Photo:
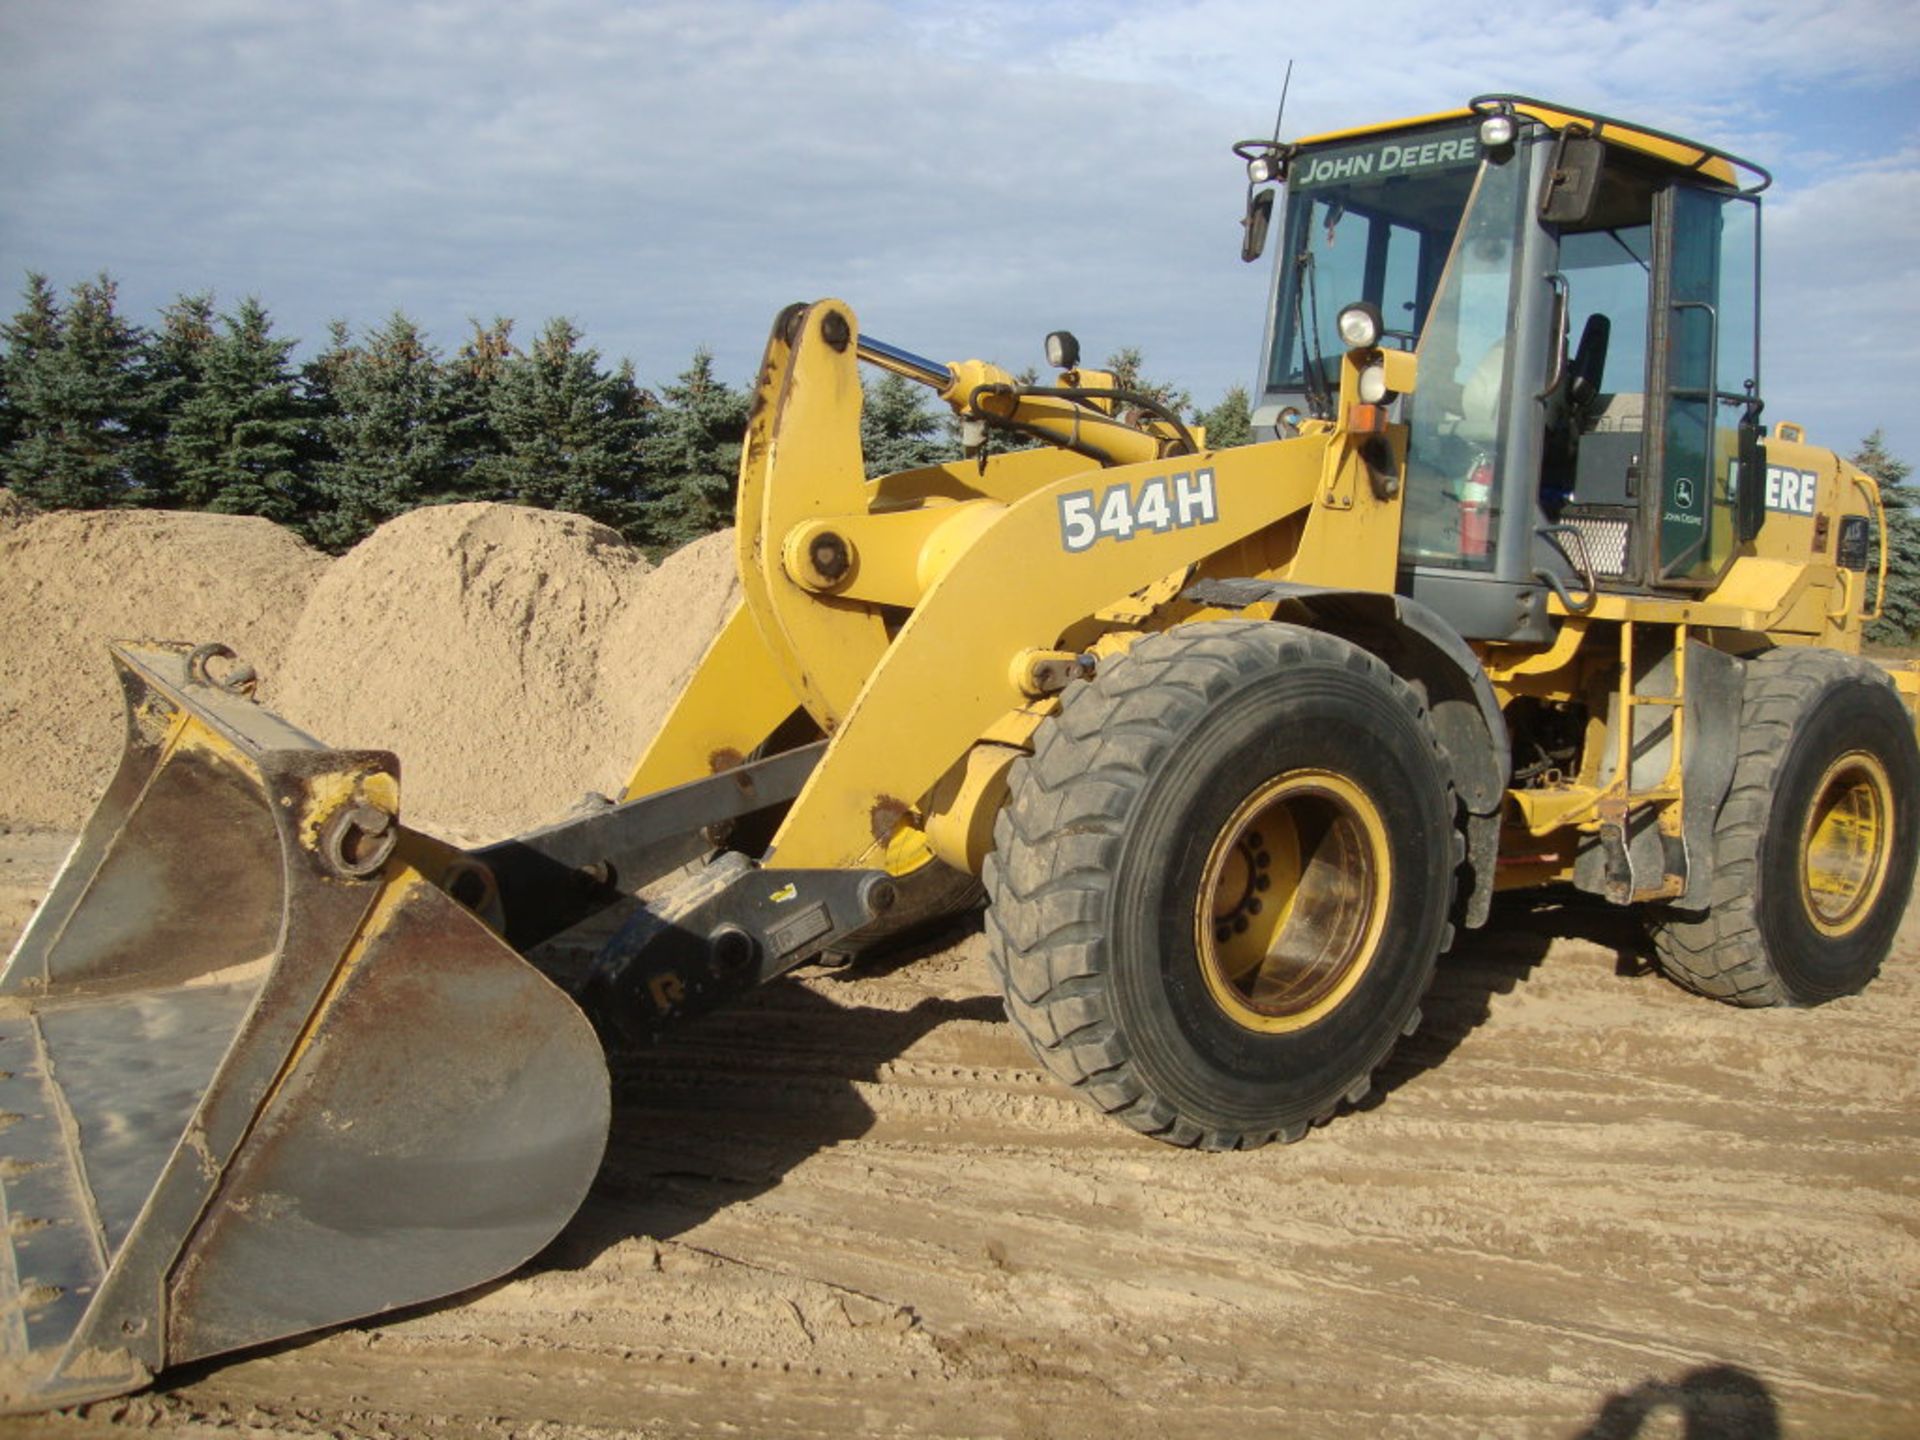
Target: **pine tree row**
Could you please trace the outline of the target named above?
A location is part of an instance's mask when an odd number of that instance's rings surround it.
[[[338,552],[383,522],[416,506],[466,499],[515,502],[583,513],[656,550],[674,547],[729,522],[749,397],[714,374],[712,355],[702,349],[675,382],[656,393],[640,386],[628,361],[609,369],[570,320],[553,319],[525,349],[515,343],[510,320],[481,326],[448,358],[402,313],[356,337],[343,321],[332,325],[325,349],[303,364],[293,363],[296,341],[276,337],[268,311],[253,297],[222,314],[208,293],[179,296],[148,329],[119,314],[115,282],[104,274],[60,296],[44,275],[32,274],[17,312],[0,330],[0,481],[40,508],[167,507],[266,516]],[[871,385],[861,427],[870,475],[905,469],[958,453],[954,427],[910,382],[888,376]],[[1247,393],[1237,388],[1211,412],[1196,413],[1185,391],[1141,379],[1139,351],[1123,348],[1106,365],[1208,427],[1215,445],[1248,440]]]
[[[572,510],[606,523],[640,544],[666,549],[729,523],[748,397],[715,375],[711,354],[701,350],[675,382],[656,393],[640,387],[628,362],[609,369],[569,320],[555,319],[524,349],[514,342],[511,321],[482,326],[448,359],[402,314],[356,338],[344,323],[333,324],[326,347],[302,366],[291,360],[296,341],[275,337],[268,312],[253,298],[222,314],[208,294],[181,296],[147,329],[117,313],[115,283],[106,275],[76,285],[64,300],[41,275],[31,275],[19,310],[0,330],[0,482],[40,508],[160,507],[261,515],[291,526],[325,549],[344,550],[384,521],[417,506],[456,500],[493,500]]]

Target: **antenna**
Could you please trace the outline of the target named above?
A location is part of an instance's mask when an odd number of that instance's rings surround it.
[[[1276,116],[1273,140],[1275,145],[1280,144],[1281,130],[1294,61],[1289,59],[1283,82],[1283,87]]]

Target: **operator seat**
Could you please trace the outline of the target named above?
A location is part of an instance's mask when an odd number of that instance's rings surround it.
[[[1569,364],[1566,382],[1566,402],[1573,413],[1576,429],[1585,411],[1600,391],[1609,346],[1611,325],[1610,318],[1603,313],[1596,312],[1587,318],[1575,355]]]
[[[1600,391],[1610,338],[1611,324],[1609,316],[1598,312],[1587,317],[1576,352],[1569,362],[1561,384],[1549,400],[1540,489],[1540,506],[1549,520],[1557,520],[1574,491],[1580,436]]]

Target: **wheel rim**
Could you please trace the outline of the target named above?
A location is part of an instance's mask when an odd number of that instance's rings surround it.
[[[1884,768],[1874,756],[1853,751],[1836,759],[1821,777],[1801,837],[1801,892],[1810,920],[1819,931],[1830,936],[1845,935],[1864,922],[1884,886],[1888,868],[1892,810],[1891,784]]]
[[[1217,836],[1209,854],[1195,908],[1196,951],[1209,992],[1229,1018],[1248,1029],[1268,1033],[1303,1029],[1335,1009],[1361,979],[1374,957],[1385,921],[1391,878],[1386,826],[1372,800],[1348,779],[1323,771],[1294,771],[1269,781],[1244,800]]]

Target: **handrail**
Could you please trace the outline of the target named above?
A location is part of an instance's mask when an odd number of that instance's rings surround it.
[[[1599,597],[1599,587],[1585,535],[1571,524],[1555,524],[1536,528],[1535,535],[1550,545],[1577,571],[1587,595],[1576,603],[1558,575],[1544,568],[1535,569],[1533,575],[1551,588],[1571,615],[1583,616],[1593,612]],[[1558,538],[1562,535],[1571,536],[1580,552],[1578,560]]]
[[[1862,477],[1855,475],[1853,484],[1865,494],[1873,510],[1879,544],[1879,562],[1874,603],[1872,613],[1861,615],[1862,626],[1883,618],[1890,546],[1883,499],[1877,483],[1867,484]]]
[[[1735,186],[1739,194],[1756,195],[1770,187],[1773,177],[1764,167],[1726,151],[1639,123],[1524,95],[1500,92],[1480,95],[1469,101],[1469,109],[1476,113],[1510,111],[1515,107],[1526,106],[1587,122],[1597,127],[1596,135],[1607,126],[1695,151],[1698,156],[1691,168],[1698,170],[1711,160],[1718,159],[1757,178],[1757,183]]]

